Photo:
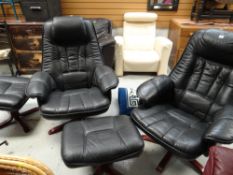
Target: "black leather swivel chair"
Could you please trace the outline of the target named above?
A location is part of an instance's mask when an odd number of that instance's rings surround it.
[[[118,80],[112,69],[104,65],[103,66],[102,58],[94,29],[92,24],[89,20],[85,20],[77,16],[64,16],[62,17],[56,17],[51,21],[46,22],[44,26],[43,45],[43,55],[42,72],[38,72],[33,75],[28,86],[26,93],[29,97],[36,97],[42,114],[45,118],[50,119],[69,118],[76,119],[105,112],[109,108],[111,101],[111,89],[116,87],[118,84]],[[49,131],[50,135],[63,127],[62,125]]]
[[[161,172],[171,156],[173,154],[185,159],[189,160],[201,171],[203,167],[194,159],[201,155],[208,153],[208,148],[212,145],[219,143],[229,144],[233,142],[233,33],[219,30],[210,29],[206,30],[198,31],[190,40],[180,60],[169,76],[158,76],[140,85],[137,91],[140,101],[140,107],[132,111],[132,117],[137,126],[143,130],[148,137],[144,136],[145,140],[157,142],[169,151],[156,169]]]

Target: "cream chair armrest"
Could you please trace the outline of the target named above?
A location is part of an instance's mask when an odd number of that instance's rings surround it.
[[[9,54],[11,50],[12,49],[0,49],[0,60],[5,59]]]
[[[114,38],[116,42],[115,49],[115,72],[117,76],[123,76],[123,46],[124,40],[122,36],[115,36]]]
[[[167,75],[168,69],[168,63],[172,48],[173,44],[172,41],[165,37],[156,37],[155,40],[155,44],[154,48],[158,53],[160,57],[160,61],[159,68],[157,72],[158,75]]]
[[[123,42],[124,42],[123,36],[115,36],[114,38],[116,42],[117,45],[122,46],[123,46]]]

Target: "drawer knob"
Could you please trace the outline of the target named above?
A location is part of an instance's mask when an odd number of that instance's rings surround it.
[[[42,7],[41,9],[41,6],[30,6],[30,10],[35,11],[41,11]]]

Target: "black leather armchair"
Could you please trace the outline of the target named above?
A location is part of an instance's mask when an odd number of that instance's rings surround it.
[[[26,93],[28,97],[37,98],[41,112],[44,117],[49,119],[70,118],[75,119],[104,112],[109,108],[111,101],[111,89],[115,88],[118,84],[118,80],[112,69],[104,65],[103,64],[102,58],[94,29],[91,21],[82,19],[81,17],[74,16],[72,17],[64,16],[62,17],[56,17],[51,21],[46,22],[44,26],[43,45],[43,58],[42,71],[34,74],[29,83]],[[55,129],[50,130],[50,134],[63,127],[63,124]]]
[[[194,159],[203,154],[208,153],[208,148],[217,143],[233,143],[233,49],[233,33],[219,30],[210,29],[199,31],[194,34],[187,46],[180,60],[169,76],[158,76],[140,85],[137,91],[140,101],[140,107],[132,112],[132,117],[137,126],[143,130],[147,136],[144,136],[145,140],[157,142],[169,151],[156,169],[161,172],[173,153],[182,158],[190,160],[193,165],[201,171],[203,167]]]

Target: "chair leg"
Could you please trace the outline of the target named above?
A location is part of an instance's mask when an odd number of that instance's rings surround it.
[[[173,155],[169,152],[167,152],[160,162],[156,168],[156,170],[160,173],[162,173],[164,170],[166,166],[169,162],[172,156]]]
[[[5,127],[9,125],[11,123],[13,119],[12,115],[10,115],[10,117],[6,120],[0,123],[0,129]]]
[[[111,165],[107,164],[105,165],[101,165],[97,167],[93,175],[103,175],[105,173],[108,175],[123,175],[121,173],[111,167]]]
[[[21,113],[18,114],[21,116],[26,116],[30,114],[38,111],[40,109],[37,107],[30,109]]]
[[[103,170],[102,166],[98,166],[98,168],[97,166],[93,175],[102,175],[104,171]]]
[[[1,147],[4,143],[7,147],[8,145],[9,144],[7,140],[6,140],[2,142],[1,141],[0,145]]]
[[[12,118],[13,118],[20,124],[24,131],[26,133],[30,131],[30,127],[23,121],[21,117],[23,117],[30,114],[35,112],[38,111],[38,107],[34,108],[33,108],[27,111],[20,113],[18,111],[14,112],[11,112],[11,114]]]
[[[199,174],[203,174],[204,168],[202,164],[199,164],[201,163],[196,160],[191,160],[193,161],[189,161],[193,166],[195,169]]]
[[[16,112],[11,112],[12,117],[20,124],[24,131],[26,133],[30,131],[30,127],[20,118],[18,111]]]
[[[105,172],[109,175],[123,175],[121,173],[114,169],[109,165],[104,165],[104,167],[103,168]]]
[[[48,134],[51,135],[55,134],[63,130],[63,128],[66,124],[70,122],[70,121],[66,122],[65,122],[52,128],[48,131]],[[71,121],[72,121],[72,120],[71,119]]]
[[[155,143],[155,142],[152,138],[147,135],[141,135],[142,139],[149,142]]]
[[[160,162],[156,168],[156,170],[160,173],[162,173],[164,170],[166,166],[170,160],[172,156],[173,155],[169,152],[167,152]],[[191,160],[193,161],[188,161],[192,164],[199,174],[202,174],[203,172],[204,167],[196,160]],[[142,136],[143,140],[148,141],[154,143],[156,142],[153,139],[147,135],[142,135],[141,138]]]
[[[10,69],[12,76],[16,76],[15,75],[12,62],[11,58],[8,58],[8,65]],[[11,55],[10,54],[10,56],[11,56]]]

